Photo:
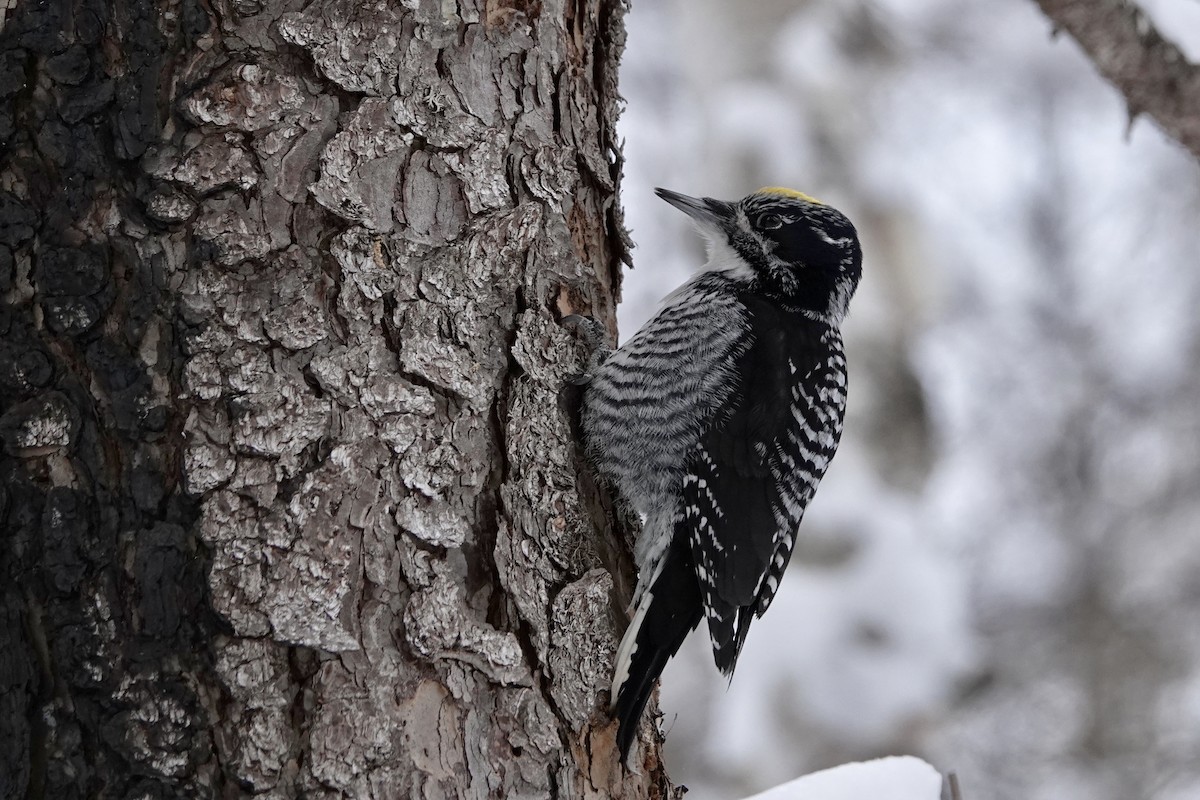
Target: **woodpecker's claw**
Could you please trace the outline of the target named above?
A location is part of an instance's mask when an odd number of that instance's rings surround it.
[[[578,386],[584,385],[589,382],[592,371],[604,361],[611,351],[607,341],[607,332],[604,326],[592,317],[578,314],[571,314],[563,317],[560,324],[567,329],[575,331],[583,340],[589,351],[588,363],[583,372],[567,377],[566,382]]]
[[[579,314],[570,314],[562,318],[561,323],[564,327],[575,330],[581,335],[592,350],[600,349],[606,346],[606,331],[603,325],[592,317]]]

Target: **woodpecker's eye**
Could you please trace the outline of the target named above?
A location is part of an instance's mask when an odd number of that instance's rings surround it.
[[[759,217],[757,222],[758,228],[766,230],[777,229],[781,227],[783,223],[782,218],[778,215],[773,213],[767,213]]]

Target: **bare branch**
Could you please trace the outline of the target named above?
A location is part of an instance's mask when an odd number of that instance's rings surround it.
[[[1120,0],[1037,0],[1038,4],[1057,29],[1065,30],[1079,43],[1100,73],[1122,93],[1126,101],[1131,122],[1138,114],[1146,113],[1167,133],[1200,159],[1200,68],[1188,61],[1176,45],[1162,36],[1149,18],[1136,4]]]

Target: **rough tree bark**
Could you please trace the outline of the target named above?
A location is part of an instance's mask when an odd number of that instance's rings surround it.
[[[580,364],[580,346],[555,320],[566,306],[612,323],[626,241],[616,197],[621,161],[613,131],[624,0],[121,0],[21,0],[0,32],[0,414],[0,743],[0,797],[654,797],[673,793],[652,745],[632,777],[618,766],[604,703],[620,604],[630,563],[603,502],[578,474],[560,385]]]

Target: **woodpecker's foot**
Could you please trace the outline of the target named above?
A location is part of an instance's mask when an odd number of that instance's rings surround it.
[[[592,317],[579,314],[571,314],[563,317],[560,324],[569,329],[577,332],[589,346],[590,350],[607,349],[607,344],[606,340],[607,332],[602,324]]]
[[[573,330],[583,340],[589,351],[588,363],[584,372],[568,376],[566,382],[575,385],[584,385],[589,382],[591,371],[606,359],[611,350],[607,343],[607,332],[604,326],[592,317],[578,314],[571,314],[563,317],[560,324],[569,330]]]

